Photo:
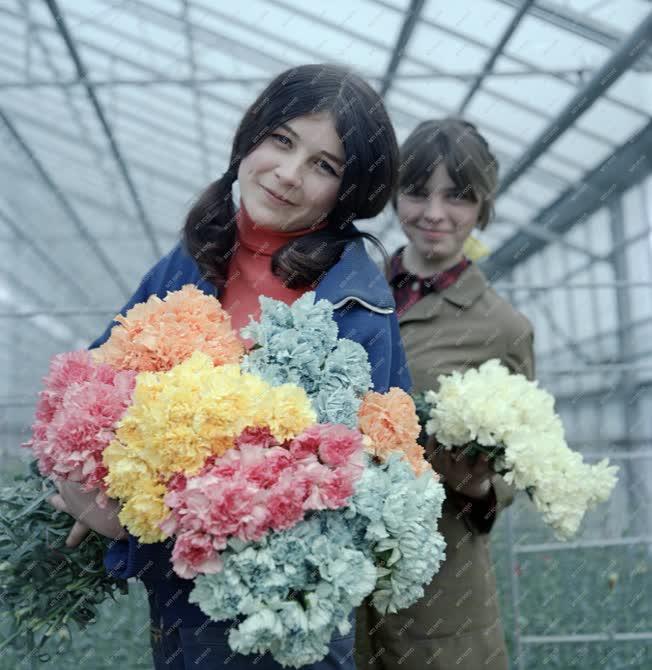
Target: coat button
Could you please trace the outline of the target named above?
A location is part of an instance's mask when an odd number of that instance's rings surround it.
[[[417,291],[418,290],[420,286],[420,282],[416,281],[415,280],[412,284],[411,288],[413,291]]]

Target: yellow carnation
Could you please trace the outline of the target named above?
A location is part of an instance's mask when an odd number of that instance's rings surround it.
[[[143,483],[149,481],[154,482],[154,474],[149,466],[142,459],[133,457],[126,453],[123,445],[115,439],[103,452],[103,461],[109,472],[105,479],[108,486],[107,495],[125,499],[136,494],[142,490]]]
[[[123,507],[119,515],[120,520],[141,543],[155,543],[166,539],[167,535],[157,526],[168,517],[170,510],[163,501],[165,486],[159,485],[154,493],[140,493],[130,498]]]
[[[260,419],[262,425],[267,425],[274,436],[281,441],[294,438],[317,421],[317,416],[304,389],[292,384],[285,384],[270,389],[267,401],[262,403]]]

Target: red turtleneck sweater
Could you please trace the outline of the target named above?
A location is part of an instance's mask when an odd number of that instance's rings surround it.
[[[292,239],[306,234],[306,230],[288,232],[271,230],[257,225],[241,203],[241,207],[237,214],[237,247],[234,255],[229,264],[227,279],[220,300],[223,307],[231,316],[232,327],[237,331],[249,323],[250,317],[257,320],[260,315],[259,296],[264,295],[291,304],[308,290],[307,288],[293,289],[284,285],[283,281],[271,272],[271,258],[274,253]],[[251,346],[252,341],[242,338],[246,346]]]

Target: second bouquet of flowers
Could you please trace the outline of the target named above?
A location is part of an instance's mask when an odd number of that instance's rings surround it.
[[[616,483],[617,468],[604,459],[594,465],[585,464],[581,455],[567,446],[561,418],[554,411],[554,396],[520,374],[513,374],[496,359],[490,359],[478,368],[439,377],[439,389],[416,398],[426,433],[446,448],[464,447],[466,453],[480,452],[489,454],[493,468],[518,490],[527,490],[541,516],[559,539],[568,540],[576,533],[587,510],[608,499]]]

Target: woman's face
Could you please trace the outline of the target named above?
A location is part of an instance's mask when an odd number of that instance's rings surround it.
[[[343,145],[337,133],[331,116],[328,112],[298,117],[278,127],[241,161],[238,172],[239,186],[242,200],[251,218],[261,227],[288,232],[308,228],[321,221],[335,206],[346,159]]]
[[[429,260],[452,264],[462,259],[464,243],[477,223],[482,203],[474,202],[456,188],[444,164],[440,163],[422,187],[408,194],[400,193],[397,199],[398,216],[403,230],[418,254]]]

